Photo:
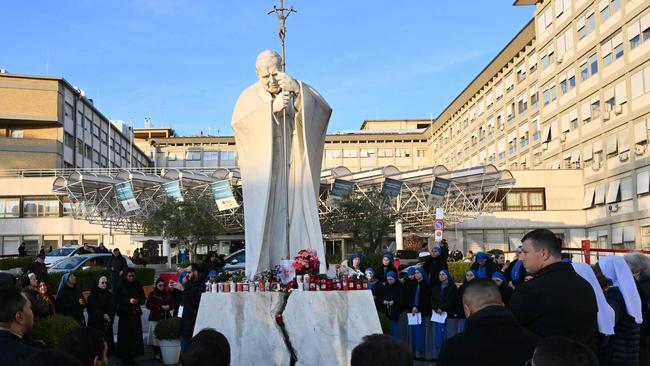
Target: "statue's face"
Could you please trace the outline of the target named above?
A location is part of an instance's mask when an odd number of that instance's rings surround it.
[[[278,62],[273,58],[266,58],[259,62],[256,68],[257,74],[265,89],[267,91],[273,95],[275,95],[281,92],[279,81],[280,73],[280,66]]]

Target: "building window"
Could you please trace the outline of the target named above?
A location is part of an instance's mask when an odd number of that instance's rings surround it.
[[[72,149],[74,149],[74,142],[75,140],[73,136],[69,133],[65,132],[64,135],[64,145]]]
[[[539,94],[537,90],[537,88],[536,87],[534,91],[535,92],[531,91],[531,106],[532,108],[536,108],[538,104],[539,100]]]
[[[195,150],[188,150],[187,152],[186,150],[186,155],[185,160],[188,161],[196,161],[201,160],[201,151]]]
[[[360,149],[360,157],[363,158],[374,158],[376,155],[376,149]]]
[[[589,9],[589,10],[579,17],[577,21],[578,27],[578,35],[580,40],[581,40],[591,33],[595,28],[595,12],[593,9]]]
[[[220,160],[223,161],[235,161],[236,159],[235,152],[233,151],[221,151],[219,152],[220,156]]]
[[[23,198],[23,217],[55,217],[59,216],[59,202],[56,198],[34,197]]]
[[[20,217],[20,198],[0,198],[0,218],[16,218]]]
[[[170,161],[176,161],[177,159],[177,155],[178,154],[169,152],[168,155],[168,156],[167,160]]]
[[[218,160],[219,156],[219,152],[215,151],[205,151],[203,154],[203,160],[208,161],[214,161]]]
[[[605,21],[615,13],[620,10],[620,0],[601,0],[599,5],[601,17],[603,22]]]
[[[416,150],[417,156],[418,158],[422,158],[426,157],[427,149],[423,148],[419,148]]]
[[[531,189],[512,189],[507,193],[505,201],[505,211],[540,211],[545,210],[545,195],[544,188],[533,188]]]
[[[64,106],[64,116],[67,118],[71,119],[73,118],[72,116],[73,110],[72,106],[67,103],[65,103]]]
[[[411,155],[411,150],[406,148],[396,148],[395,151],[395,156],[398,157],[410,157]],[[355,152],[357,151],[355,150],[354,150]]]
[[[88,159],[92,161],[93,155],[93,150],[90,145],[85,145],[85,152],[84,156]]]
[[[555,85],[549,86],[551,85],[547,85],[543,92],[544,104],[545,106],[549,104],[551,102],[556,100],[557,98],[556,87]]]
[[[343,158],[357,158],[358,156],[358,149],[343,149]]]
[[[527,130],[520,138],[520,147],[523,148],[529,145],[529,133]]]
[[[630,44],[631,49],[638,47],[641,43],[647,41],[650,37],[650,12],[639,19],[630,24],[627,29],[628,33],[628,37]]]
[[[598,118],[600,114],[600,104],[599,100],[593,100],[591,104],[591,116],[592,120]]]
[[[621,58],[624,54],[622,33],[620,30],[606,41],[601,44],[601,49],[603,56],[602,55],[604,65],[606,66],[612,63],[616,59]]]
[[[580,66],[581,81],[587,80],[589,77],[598,73],[598,60],[597,53],[593,52],[591,55],[584,59]]]
[[[381,158],[386,158],[393,157],[394,153],[393,149],[389,149],[383,148],[385,149],[378,149],[378,157]]]
[[[509,154],[512,155],[516,153],[517,145],[517,143],[516,138],[509,142]]]

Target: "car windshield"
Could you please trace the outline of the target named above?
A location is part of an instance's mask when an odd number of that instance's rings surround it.
[[[51,269],[62,270],[70,270],[75,268],[81,263],[87,259],[86,257],[82,256],[75,256],[67,259],[62,260],[54,265]]]
[[[71,254],[75,249],[74,247],[61,247],[63,248],[58,248],[47,254],[47,256],[67,256]]]

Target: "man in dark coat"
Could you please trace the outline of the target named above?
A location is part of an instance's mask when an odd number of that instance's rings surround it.
[[[103,242],[100,242],[98,246],[95,250],[95,253],[109,253],[109,249],[104,246]]]
[[[49,285],[49,278],[46,267],[44,263],[45,257],[45,253],[39,253],[35,261],[29,264],[27,268],[27,273],[34,273],[39,283],[44,282]]]
[[[125,360],[126,363],[132,362],[134,358],[144,355],[144,345],[141,318],[142,313],[141,306],[145,304],[145,296],[142,286],[136,278],[134,269],[126,269],[126,277],[122,281],[117,293],[118,315],[119,319],[118,326],[117,356]]]
[[[26,246],[25,242],[22,242],[19,246],[18,251],[18,255],[22,257],[23,256],[27,256],[27,253]]]
[[[465,331],[447,340],[442,346],[436,366],[457,366],[474,365],[489,366],[524,365],[532,356],[539,337],[519,325],[513,315],[503,306],[500,293],[494,284],[487,280],[477,279],[467,284],[463,294],[463,310],[467,318]],[[503,350],[497,357],[493,357],[495,350]]]
[[[199,265],[193,262],[190,266],[187,276],[183,280],[182,287],[178,287],[183,291],[182,301],[181,303],[183,307],[180,327],[181,339],[181,348],[185,349],[192,337],[197,316],[202,292],[205,290],[205,285],[199,275]]]
[[[117,247],[113,251],[113,255],[108,259],[106,263],[106,267],[110,273],[110,279],[111,291],[115,297],[116,295],[122,279],[128,266],[126,261]]]
[[[24,360],[39,350],[28,344],[23,338],[24,335],[32,330],[33,322],[33,315],[30,302],[16,287],[5,287],[0,290],[0,365],[18,365]]]
[[[594,292],[590,284],[576,273],[570,263],[561,262],[561,242],[551,231],[544,229],[537,229],[526,234],[522,239],[523,247],[522,262],[528,272],[533,275],[533,279],[518,286],[511,298],[509,308],[521,324],[534,333],[542,337],[557,336],[564,336],[578,341],[595,351],[596,347],[597,321],[597,305]]]

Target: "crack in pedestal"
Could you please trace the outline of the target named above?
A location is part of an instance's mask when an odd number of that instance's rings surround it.
[[[291,292],[283,294],[282,301],[279,309],[276,315],[276,324],[280,330],[283,337],[284,342],[290,355],[290,366],[295,366],[297,362],[297,356],[290,339],[284,322],[283,314],[287,305],[289,297]]]

